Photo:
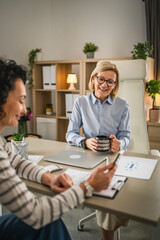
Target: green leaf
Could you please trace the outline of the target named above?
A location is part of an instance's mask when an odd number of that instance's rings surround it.
[[[154,106],[156,94],[160,94],[160,80],[151,80],[148,82],[146,82],[146,86],[145,89],[148,95],[152,98],[153,102],[153,110],[155,106]]]
[[[98,50],[98,45],[97,47],[94,43],[90,42],[88,43],[86,43],[83,49],[84,54],[85,53],[90,52],[94,52]]]
[[[133,59],[142,59],[146,60],[148,56],[150,56],[152,54],[153,50],[153,45],[150,46],[150,44],[148,40],[147,42],[141,43],[137,43],[137,45],[134,45],[134,47],[133,51],[131,51]]]
[[[29,89],[32,89],[34,87],[33,82],[32,74],[34,63],[35,63],[36,55],[38,52],[41,52],[41,49],[39,48],[35,48],[37,49],[33,49],[29,52],[28,57],[28,64],[29,68],[28,75],[28,85]]]
[[[22,141],[23,138],[25,134],[14,134],[13,136],[13,140],[18,141]]]

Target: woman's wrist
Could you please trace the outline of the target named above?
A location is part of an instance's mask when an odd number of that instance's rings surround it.
[[[42,179],[41,180],[44,185],[50,186],[52,181],[53,184],[53,179],[54,179],[57,177],[55,176],[49,172],[47,172],[42,175]]]
[[[81,187],[84,193],[84,196],[86,196],[86,188],[83,182],[81,184],[80,182],[80,187]]]
[[[87,198],[92,197],[94,189],[90,184],[88,180],[85,181],[81,183],[80,182],[80,187],[81,187],[84,193],[84,196]]]
[[[85,149],[87,149],[86,142],[87,139],[86,138],[82,140],[81,143],[81,147]]]

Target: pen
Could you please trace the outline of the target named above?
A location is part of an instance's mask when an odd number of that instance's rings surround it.
[[[113,165],[109,170],[113,169],[113,167],[114,167],[116,163],[119,158],[119,157],[121,154],[119,152],[116,158],[113,163]]]

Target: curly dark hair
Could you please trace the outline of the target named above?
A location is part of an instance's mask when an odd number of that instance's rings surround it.
[[[5,117],[5,114],[3,110],[3,106],[6,102],[8,97],[9,92],[15,88],[15,82],[17,79],[18,78],[22,79],[22,80],[25,85],[26,81],[26,76],[27,72],[24,66],[18,65],[17,64],[14,60],[10,60],[8,59],[6,60],[0,59],[0,120]]]

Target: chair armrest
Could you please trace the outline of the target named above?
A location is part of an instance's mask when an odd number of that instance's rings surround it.
[[[151,155],[160,156],[160,152],[157,150],[156,149],[152,149],[151,151]]]

